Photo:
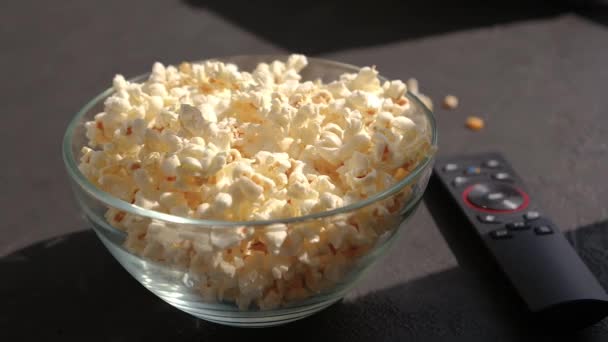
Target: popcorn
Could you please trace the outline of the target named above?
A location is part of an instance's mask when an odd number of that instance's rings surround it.
[[[405,131],[416,127],[416,125],[412,120],[407,117],[403,116],[400,116],[395,118],[391,120],[391,126],[392,126],[402,131]]]
[[[418,80],[414,78],[410,78],[406,81],[407,87],[411,92],[416,94],[419,93],[419,87]]]
[[[105,99],[104,105],[106,116],[105,116],[107,124],[112,123],[114,124],[119,122],[121,116],[126,113],[132,108],[131,104],[127,98],[116,96],[112,96]],[[113,122],[110,122],[110,119],[114,119]]]
[[[167,110],[161,110],[157,117],[156,124],[157,126],[172,132],[177,133],[181,127],[178,114]]]
[[[360,90],[368,92],[372,92],[377,91],[380,87],[380,82],[378,78],[378,73],[375,69],[375,67],[363,67],[355,77],[349,82],[348,87],[352,90]]]
[[[124,89],[127,87],[128,83],[122,75],[118,74],[114,77],[113,82],[113,89],[118,92],[119,91]]]
[[[301,71],[308,64],[307,59],[304,55],[293,54],[288,57],[287,64],[288,69],[292,69],[297,72]]]
[[[467,128],[468,128],[474,131],[478,131],[482,129],[483,128],[485,124],[483,120],[483,119],[480,118],[475,116],[469,116],[466,120],[465,124]]]
[[[285,240],[287,236],[287,231],[285,230],[272,230],[264,233],[264,234],[265,239],[273,249],[275,252],[275,254],[279,251],[281,246]]]
[[[164,159],[163,160],[160,166],[160,169],[165,176],[170,177],[175,177],[177,174],[177,169],[180,167],[181,163],[179,158],[177,155],[173,154],[168,156]]]
[[[232,188],[236,195],[238,199],[252,200],[256,200],[257,198],[261,196],[264,191],[263,187],[262,187],[255,183],[250,179],[246,177],[241,177],[233,183],[233,187]]]
[[[384,96],[396,100],[402,97],[407,90],[407,86],[401,81],[399,80],[396,80],[392,81],[386,81],[383,85]]]
[[[382,102],[379,97],[378,97],[372,93],[365,92],[361,90],[354,90],[347,98],[347,104],[352,108],[358,110],[363,113],[370,115],[375,114],[378,109],[382,106]]]
[[[159,202],[161,206],[167,209],[170,209],[179,206],[185,205],[188,203],[187,202],[183,193],[179,192],[165,192],[160,195]]]
[[[261,63],[251,73],[239,70],[235,65],[218,62],[182,63],[178,68],[155,63],[147,80],[141,83],[128,82],[121,74],[114,77],[112,85],[115,92],[104,103],[104,111],[85,124],[88,147],[82,147],[79,169],[92,183],[111,194],[138,207],[187,218],[229,221],[272,220],[333,210],[364,199],[388,188],[408,175],[431,145],[426,119],[413,113],[405,93],[408,89],[427,102],[431,100],[418,92],[417,80],[381,82],[375,67],[365,67],[330,83],[302,81],[300,73],[308,63],[304,55],[291,55],[286,62]],[[197,289],[205,301],[231,301],[244,310],[252,306],[271,309],[311,296],[340,282],[354,263],[396,228],[400,220],[399,212],[412,191],[406,188],[403,193],[350,213],[317,220],[249,227],[174,224],[112,209],[107,210],[105,217],[110,224],[126,232],[125,247],[133,253],[181,270],[188,287]]]
[[[459,98],[453,95],[447,95],[444,99],[442,104],[445,109],[449,109],[452,110],[457,108],[459,103]]]
[[[215,198],[214,203],[214,207],[215,207],[217,211],[222,211],[227,209],[231,207],[232,205],[232,197],[227,193],[218,193]]]
[[[343,206],[343,199],[339,196],[333,194],[329,192],[323,192],[319,197],[319,201],[316,206],[314,210],[319,212],[338,208]]]
[[[247,232],[239,228],[227,228],[220,227],[211,231],[210,240],[212,245],[221,249],[225,249],[234,246],[239,243],[247,236]]]

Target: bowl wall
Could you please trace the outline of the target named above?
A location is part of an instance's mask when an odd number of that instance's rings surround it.
[[[110,89],[94,99],[82,110],[69,127],[64,144],[64,157],[72,182],[72,187],[80,207],[98,236],[111,253],[128,272],[144,286],[169,304],[194,316],[217,323],[246,327],[257,327],[284,324],[307,316],[319,311],[340,300],[391,245],[405,225],[406,219],[412,215],[420,202],[431,172],[436,141],[435,126],[432,115],[411,93],[407,94],[417,118],[426,120],[429,151],[407,181],[366,204],[348,211],[302,220],[287,220],[280,222],[290,229],[305,232],[311,227],[332,227],[351,220],[358,221],[362,229],[373,229],[377,237],[372,245],[349,251],[319,251],[319,258],[325,257],[333,276],[318,278],[308,272],[301,278],[307,293],[297,293],[285,304],[278,308],[268,309],[251,308],[244,311],[234,304],[234,295],[228,286],[227,292],[221,295],[207,293],[201,274],[187,255],[178,255],[169,263],[151,254],[134,253],[129,246],[127,234],[110,223],[107,214],[128,211],[129,218],[149,223],[153,220],[181,234],[208,235],[245,230],[258,232],[273,229],[274,225],[256,223],[235,225],[212,222],[201,223],[184,220],[168,215],[158,215],[119,200],[94,188],[77,169],[78,158],[82,147],[87,145],[84,123],[93,119],[94,115],[103,111],[103,100],[112,93]],[[312,80],[320,78],[326,82],[337,79],[343,73],[357,71],[355,67],[329,61],[310,59],[309,64],[302,72],[303,78]],[[252,70],[259,62],[285,58],[285,56],[242,56],[224,58],[220,60],[237,64],[241,70]],[[389,215],[377,215],[375,211],[380,204],[393,207]],[[336,257],[341,253],[351,253],[346,257]]]

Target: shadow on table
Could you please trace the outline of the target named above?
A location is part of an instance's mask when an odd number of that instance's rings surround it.
[[[145,339],[159,340],[173,338],[199,340],[203,341],[258,337],[265,338],[291,338],[298,334],[324,340],[345,341],[400,340],[420,337],[426,340],[455,334],[469,336],[513,333],[513,318],[518,316],[508,298],[492,299],[492,294],[475,276],[456,268],[340,303],[314,316],[285,326],[269,329],[241,329],[226,327],[198,320],[175,309],[141,287],[109,254],[90,230],[38,243],[3,258],[0,264],[2,279],[0,283],[0,297],[3,303],[0,310],[1,329],[15,340],[30,340],[41,338],[124,341]]]
[[[608,290],[608,220],[603,221],[588,225],[566,233],[565,234],[568,239],[591,270],[597,277],[604,288]]]
[[[41,242],[14,253],[0,260],[2,279],[0,283],[0,330],[9,340],[59,340],[96,341],[167,340],[228,341],[246,338],[290,339],[299,335],[312,339],[340,341],[411,340],[431,341],[456,338],[471,341],[484,341],[499,337],[521,341],[526,336],[539,336],[539,332],[530,326],[517,298],[503,282],[497,281],[492,269],[482,271],[465,267],[455,268],[402,284],[343,301],[312,317],[284,326],[268,329],[240,329],[221,326],[196,319],[175,309],[144,289],[124,271],[100,243],[91,231],[84,231]]]
[[[342,0],[316,0],[301,2],[262,0],[256,1],[223,0],[182,0],[192,7],[209,9],[249,31],[287,50],[309,54],[317,54],[332,51],[386,43],[455,31],[525,20],[529,20],[554,16],[569,10],[568,1],[555,1],[497,0],[493,1],[471,0],[452,1],[448,0],[407,1],[399,0],[356,1]]]
[[[577,14],[585,17],[599,24],[603,25],[608,26],[608,1],[604,0],[595,0],[596,3],[602,3],[603,1],[603,6],[596,5],[587,7],[579,8],[577,10]]]

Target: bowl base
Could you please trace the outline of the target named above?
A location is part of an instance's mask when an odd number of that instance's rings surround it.
[[[317,297],[294,306],[290,306],[266,311],[262,310],[241,311],[232,303],[214,303],[204,302],[199,293],[188,278],[187,273],[181,270],[168,268],[132,255],[121,247],[119,241],[111,241],[116,237],[107,235],[95,229],[98,236],[102,242],[110,252],[128,272],[146,288],[166,302],[178,309],[198,318],[211,322],[230,326],[258,328],[276,326],[289,323],[307,317],[328,307],[342,299],[348,288],[342,290],[329,295]]]

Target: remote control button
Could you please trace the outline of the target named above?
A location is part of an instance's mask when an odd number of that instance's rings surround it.
[[[500,173],[493,174],[492,177],[493,179],[501,181],[511,181],[512,179],[512,178],[508,173],[502,172],[498,172]]]
[[[477,175],[481,173],[481,169],[478,167],[474,166],[470,166],[465,169],[465,174],[468,175]]]
[[[492,159],[485,161],[484,166],[485,166],[489,168],[496,168],[500,166],[500,162],[496,160]]]
[[[509,231],[504,229],[499,229],[501,230],[497,230],[490,232],[490,236],[494,239],[498,239],[496,240],[503,239],[508,239],[512,237],[512,235]]]
[[[450,164],[446,164],[443,168],[443,171],[448,172],[450,172],[458,170],[458,165],[453,163],[448,163]]]
[[[524,215],[524,219],[528,221],[536,220],[536,219],[540,218],[540,213],[536,211],[529,211],[525,214]]]
[[[493,224],[500,223],[500,220],[494,215],[488,214],[484,214],[486,215],[477,215],[478,220],[483,223],[491,223]]]
[[[503,211],[511,211],[516,210],[524,204],[525,199],[522,193],[514,187],[510,185],[502,183],[479,183],[464,191],[467,192],[466,198],[473,206],[484,209]]]
[[[467,177],[457,176],[457,178],[456,176],[452,182],[453,185],[459,187],[457,186],[461,186],[469,181]]]
[[[487,199],[491,201],[496,201],[504,199],[505,195],[501,192],[492,192],[487,194]]]
[[[526,230],[530,228],[525,222],[513,222],[505,225],[505,227],[509,230]]]
[[[552,234],[553,232],[553,230],[548,226],[544,225],[542,226],[536,227],[534,230],[537,235],[545,235]]]

